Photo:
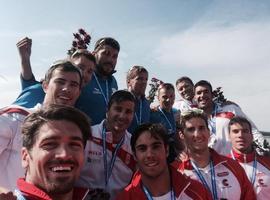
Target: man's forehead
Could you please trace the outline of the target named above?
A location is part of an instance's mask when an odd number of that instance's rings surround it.
[[[50,120],[48,121],[42,125],[41,126],[38,131],[38,138],[42,140],[42,139],[57,138],[67,137],[69,138],[78,137],[82,138],[82,134],[80,129],[77,125],[72,122],[65,120]],[[74,129],[74,128],[78,130],[79,131],[75,131],[73,130],[67,131],[67,126],[70,128]]]
[[[243,124],[237,123],[235,123],[231,125],[231,129],[249,129],[249,125],[246,123],[241,123]]]
[[[202,118],[198,117],[194,117],[190,119],[185,122],[185,125],[188,129],[188,127],[192,127],[196,125],[201,125],[206,126],[205,122]]]
[[[197,86],[195,89],[195,91],[207,91],[205,90],[209,91],[210,91],[210,90],[209,86],[205,85],[199,85],[201,86]]]
[[[163,142],[162,138],[158,135],[147,130],[143,131],[137,139],[136,144],[139,140],[140,142],[141,143],[145,143],[150,141],[157,142]],[[149,140],[145,141],[145,139],[146,138]]]
[[[119,51],[115,48],[110,45],[106,44],[101,45],[98,49],[98,50],[95,51],[97,52],[106,50],[110,50],[113,51],[117,53],[119,53]]]

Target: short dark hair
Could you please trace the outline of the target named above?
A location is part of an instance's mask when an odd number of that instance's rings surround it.
[[[202,111],[204,110],[198,109],[192,109],[185,111],[182,113],[181,112],[180,120],[179,129],[183,132],[186,127],[186,122],[189,120],[193,118],[198,118],[202,119],[205,123],[207,129],[209,129],[208,126],[208,120],[207,115]]]
[[[72,122],[78,126],[82,133],[84,146],[86,145],[86,141],[88,140],[91,135],[90,119],[83,113],[77,109],[69,106],[59,105],[55,104],[51,104],[51,105],[46,106],[27,116],[22,126],[23,147],[26,147],[27,150],[31,150],[33,146],[36,141],[37,136],[42,125],[47,123],[50,121],[65,120],[71,122]]]
[[[62,60],[59,60],[53,63],[51,67],[48,70],[45,75],[44,82],[48,84],[53,76],[53,74],[55,70],[59,70],[65,72],[73,72],[78,73],[79,77],[80,77],[80,81],[79,83],[81,89],[82,83],[82,74],[80,69],[73,64],[72,63],[72,62],[66,59]]]
[[[139,73],[147,73],[148,75],[148,71],[142,66],[134,65],[136,66],[132,66],[127,73],[126,80],[126,82],[130,81],[132,79]]]
[[[194,86],[194,90],[197,88],[195,87],[202,86],[207,86],[209,88],[211,93],[212,93],[212,87],[211,83],[205,80],[201,80],[197,82]]]
[[[78,49],[71,55],[71,59],[77,58],[78,57],[82,55],[86,57],[87,59],[91,61],[95,64],[96,64],[96,59],[94,55],[89,51],[85,49]]]
[[[175,91],[174,86],[170,83],[163,83],[159,85],[157,92],[158,95],[160,91],[160,90],[164,88],[164,89],[168,90],[172,90]]]
[[[102,46],[107,45],[108,45],[117,50],[120,51],[120,45],[117,40],[113,39],[115,38],[108,37],[104,37],[102,38],[101,38],[95,43],[94,52],[98,51]]]
[[[108,104],[108,110],[110,109],[113,103],[120,103],[124,101],[130,101],[134,103],[134,107],[136,103],[136,101],[134,95],[130,92],[126,90],[119,90],[115,92],[114,92],[110,98]]]
[[[162,124],[158,123],[145,123],[140,125],[134,130],[134,131],[131,138],[130,142],[131,148],[134,154],[135,154],[135,148],[136,142],[139,137],[142,133],[146,131],[150,132],[151,136],[157,139],[161,139],[164,143],[165,146],[168,146],[169,144],[169,136],[165,128]]]
[[[193,87],[194,85],[194,84],[192,80],[188,77],[186,76],[185,76],[178,78],[176,81],[176,86],[181,82],[186,81],[184,82],[189,82]]]
[[[245,124],[247,124],[249,128],[250,133],[252,132],[252,128],[251,124],[249,120],[243,117],[239,116],[236,116],[232,118],[229,122],[228,127],[230,133],[230,129],[232,125],[236,124],[240,124],[242,126]]]

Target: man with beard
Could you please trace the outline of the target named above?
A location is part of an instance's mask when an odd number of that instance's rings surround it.
[[[176,80],[176,88],[180,96],[180,100],[175,101],[173,107],[181,112],[185,111],[191,108],[196,107],[195,103],[193,99],[194,95],[194,91],[193,89],[194,85],[192,80],[188,77],[184,76]]]
[[[149,124],[141,124],[134,132],[131,138],[131,146],[138,168],[138,170],[133,177],[131,182],[117,198],[119,200],[138,200],[136,199],[144,200],[157,199],[184,200],[186,199],[203,200],[211,199],[207,190],[199,182],[189,179],[178,172],[173,167],[168,165],[167,161],[168,151],[168,136],[164,127],[159,124]]]
[[[21,126],[26,116],[30,113],[42,107],[45,107],[52,104],[60,104],[64,105],[73,106],[75,102],[80,94],[82,82],[81,71],[70,62],[65,60],[63,60],[53,64],[47,72],[44,80],[42,84],[45,93],[46,93],[43,104],[38,104],[33,108],[29,109],[19,106],[12,105],[4,108],[0,110],[0,170],[1,174],[0,179],[0,186],[4,187],[10,190],[14,189],[17,178],[24,175],[24,171],[20,164],[21,158],[20,150],[22,146],[21,131]]]
[[[200,181],[208,190],[212,194],[212,198],[215,200],[219,199],[252,200],[256,199],[256,196],[243,168],[235,161],[219,154],[214,150],[208,147],[208,141],[210,136],[210,132],[208,126],[207,116],[199,109],[191,109],[181,114],[180,127],[180,137],[185,143],[187,149],[188,159],[182,162],[178,163],[175,161],[175,165],[179,171],[196,180]]]
[[[225,155],[225,156],[229,154],[231,150],[231,143],[229,138],[228,125],[231,118],[235,116],[241,116],[247,118],[243,112],[240,107],[233,103],[221,105],[218,104],[213,101],[213,97],[212,88],[211,84],[208,81],[202,80],[195,84],[194,88],[195,94],[194,98],[199,108],[203,110],[207,114],[208,120],[208,125],[210,130],[211,136],[209,143],[209,146],[216,150],[220,154]],[[262,134],[258,130],[255,125],[251,121],[252,129],[252,133],[257,144],[263,144],[264,138]]]
[[[88,189],[74,187],[75,182],[78,178],[84,162],[84,148],[91,133],[90,124],[88,117],[78,110],[71,107],[60,105],[50,105],[39,110],[27,116],[22,126],[22,130],[23,146],[21,151],[22,159],[22,164],[26,171],[25,173],[25,177],[17,180],[17,188],[14,193],[18,199],[71,200],[83,200],[89,191]]]
[[[128,91],[129,91],[134,95],[136,99],[135,110],[133,120],[131,124],[128,129],[128,131],[132,134],[135,128],[141,124],[144,123],[149,122],[150,114],[150,106],[149,102],[145,97],[145,92],[147,84],[148,78],[148,72],[144,67],[140,66],[133,66],[128,71],[126,79]]]
[[[93,125],[98,124],[105,118],[106,110],[107,110],[108,102],[112,93],[119,89],[116,80],[112,74],[116,72],[115,69],[119,52],[120,50],[120,46],[118,42],[114,39],[109,37],[99,39],[96,43],[93,53],[96,59],[96,69],[94,73],[91,81],[86,85],[81,94],[75,106],[87,114],[91,119]]]
[[[130,146],[130,134],[127,130],[131,123],[133,118],[135,105],[135,98],[130,92],[123,90],[119,90],[112,95],[108,103],[108,107],[105,119],[99,124],[92,126],[92,137],[87,142],[85,150],[85,163],[79,180],[77,185],[89,188],[101,188],[110,193],[112,199],[114,199],[115,195],[121,191],[130,181],[135,168],[135,163]]]
[[[258,200],[263,200],[269,198],[270,188],[270,161],[269,157],[265,156],[258,155],[254,149],[253,144],[253,136],[251,130],[251,125],[249,121],[245,118],[241,117],[235,117],[230,120],[229,125],[229,135],[232,145],[232,151],[228,156],[239,162],[245,171],[249,179],[252,184]]]

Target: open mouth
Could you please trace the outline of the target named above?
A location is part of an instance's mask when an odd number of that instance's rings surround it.
[[[52,167],[49,169],[53,172],[60,173],[65,173],[70,172],[75,168],[72,166],[54,166],[56,167]]]

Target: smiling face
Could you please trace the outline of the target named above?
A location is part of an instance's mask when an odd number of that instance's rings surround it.
[[[97,71],[103,76],[108,76],[112,74],[115,68],[117,61],[119,51],[116,49],[108,45],[104,45],[101,47],[95,52],[94,53],[96,59],[96,63]]]
[[[179,82],[176,86],[177,90],[182,98],[186,100],[190,101],[192,100],[194,95],[193,86],[189,81],[183,81]]]
[[[142,176],[150,178],[156,178],[160,176],[164,173],[166,173],[168,167],[167,162],[168,150],[167,146],[165,146],[163,141],[162,139],[157,137],[157,138],[153,137],[149,131],[145,131],[141,133],[141,134],[138,138],[135,144],[135,153],[134,151],[136,161],[142,175]]]
[[[91,80],[93,72],[94,72],[95,68],[95,63],[82,54],[79,56],[75,56],[77,57],[72,58],[72,62],[81,70],[82,74],[82,87],[83,87]]]
[[[210,132],[205,122],[202,118],[197,117],[195,118],[190,118],[192,119],[186,121],[185,124],[185,126],[183,130],[180,135],[181,138],[184,139],[186,145],[189,151],[193,153],[205,151],[207,148],[208,150],[208,141],[210,136]]]
[[[129,127],[133,119],[134,110],[134,106],[135,106],[134,102],[126,100],[127,101],[116,102],[112,103],[112,104],[107,112],[107,118],[106,116],[107,124],[107,128],[111,131],[116,134],[125,134],[125,130]]]
[[[44,91],[46,94],[44,100],[44,104],[59,104],[73,106],[75,103],[80,94],[80,77],[78,73],[76,72],[66,72],[59,69],[55,69],[49,82],[50,83],[48,83],[44,81],[42,86],[43,86]]]
[[[208,87],[204,85],[200,86],[197,86],[195,89],[195,94],[194,98],[197,103],[197,104],[199,108],[204,110],[207,109],[211,108],[213,103],[212,101],[213,95],[212,97],[212,92],[209,87]]]
[[[47,193],[52,195],[69,193],[73,189],[75,182],[80,175],[80,171],[83,165],[84,157],[84,148],[83,144],[82,133],[78,126],[71,122],[64,120],[59,120],[55,121],[50,121],[42,125],[39,129],[33,147],[28,151],[24,146],[22,149],[22,164],[25,169],[26,167],[26,181],[33,184]]]
[[[249,125],[246,123],[238,124],[240,123],[235,123],[230,126],[229,136],[232,144],[232,148],[238,153],[250,153],[252,150],[253,134],[251,133]]]

